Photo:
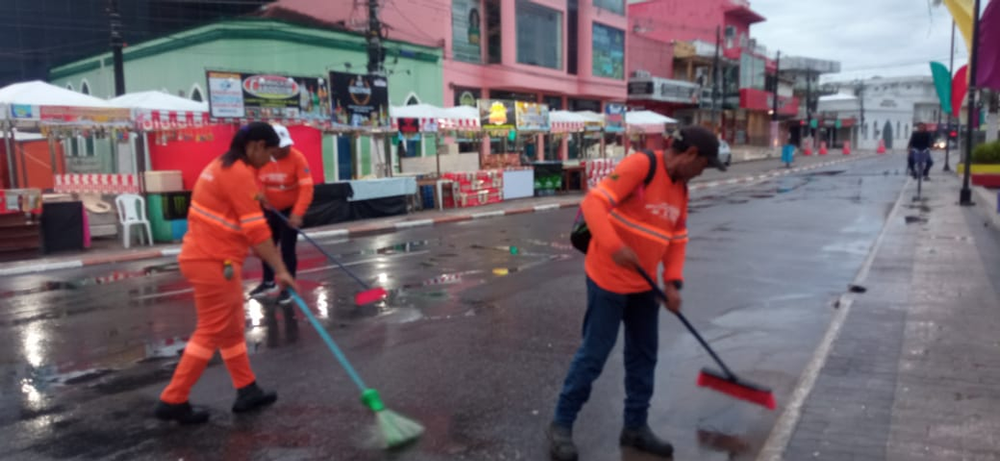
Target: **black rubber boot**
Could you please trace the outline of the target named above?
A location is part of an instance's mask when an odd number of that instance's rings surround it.
[[[551,458],[556,461],[577,461],[578,457],[578,453],[572,438],[572,430],[554,423],[549,426],[547,433]]]
[[[154,416],[160,420],[169,421],[175,421],[182,425],[199,424],[206,423],[209,419],[209,415],[207,411],[192,407],[188,401],[180,404],[169,404],[159,400],[154,409]]]
[[[237,398],[232,407],[233,413],[239,413],[251,411],[274,403],[277,399],[277,393],[273,391],[264,391],[254,382],[246,386],[237,390]]]
[[[620,445],[624,447],[631,447],[637,450],[666,458],[671,458],[673,454],[673,448],[670,443],[657,437],[647,425],[640,428],[624,428],[620,437]]]

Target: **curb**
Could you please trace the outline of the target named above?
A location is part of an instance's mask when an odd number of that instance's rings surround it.
[[[976,207],[982,212],[983,216],[994,229],[1000,230],[1000,212],[992,206],[997,198],[996,192],[980,186],[972,186]]]
[[[579,201],[575,200],[564,203],[552,203],[505,210],[499,210],[391,223],[359,225],[342,229],[320,230],[307,232],[308,236],[315,239],[324,238],[345,238],[395,232],[402,230],[515,215],[535,213],[578,207]],[[180,252],[180,246],[176,245],[157,250],[152,250],[123,254],[87,257],[76,260],[45,262],[23,265],[18,264],[8,268],[0,268],[0,276],[11,276],[116,263],[177,256]],[[757,183],[776,177],[818,169],[875,156],[874,154],[863,154],[817,164],[736,178],[692,184],[689,189],[693,191],[704,190],[722,186]],[[1000,226],[1000,217],[998,217],[998,226]],[[298,240],[304,240],[301,235]]]

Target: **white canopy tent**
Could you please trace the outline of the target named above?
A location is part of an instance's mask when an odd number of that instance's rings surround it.
[[[152,111],[206,112],[208,112],[209,107],[207,102],[199,102],[169,94],[161,91],[144,91],[140,92],[130,93],[110,99],[108,102],[114,106]]]
[[[668,125],[674,125],[678,123],[678,120],[647,110],[635,111],[626,112],[625,116],[626,126],[628,131],[644,133],[648,134],[663,133]]]
[[[587,117],[575,112],[558,110],[549,112],[552,133],[560,133],[579,132],[584,130],[586,122],[589,121]]]

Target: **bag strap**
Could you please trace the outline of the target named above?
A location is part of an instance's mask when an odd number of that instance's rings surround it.
[[[647,187],[651,182],[654,179],[658,162],[655,154],[650,150],[647,149],[642,151],[648,158],[650,163],[649,169],[643,183]]]

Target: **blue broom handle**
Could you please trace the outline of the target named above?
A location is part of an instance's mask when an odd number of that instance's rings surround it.
[[[309,243],[315,247],[319,251],[343,270],[366,290],[370,290],[370,287],[350,270],[323,248],[303,231],[299,229],[292,228],[290,223],[287,218],[280,212],[273,209],[273,213],[279,217],[288,227],[293,229]]]
[[[335,356],[359,389],[363,392],[368,388],[341,350],[322,326],[297,293],[293,290],[288,290],[292,298]]]
[[[693,326],[681,312],[673,312],[681,322],[682,322],[689,331],[700,343],[715,361],[722,369],[725,374],[732,380],[735,376]],[[640,267],[636,266],[638,272],[649,284],[652,288],[654,292],[662,301],[666,302],[668,298],[662,290],[645,270]]]

